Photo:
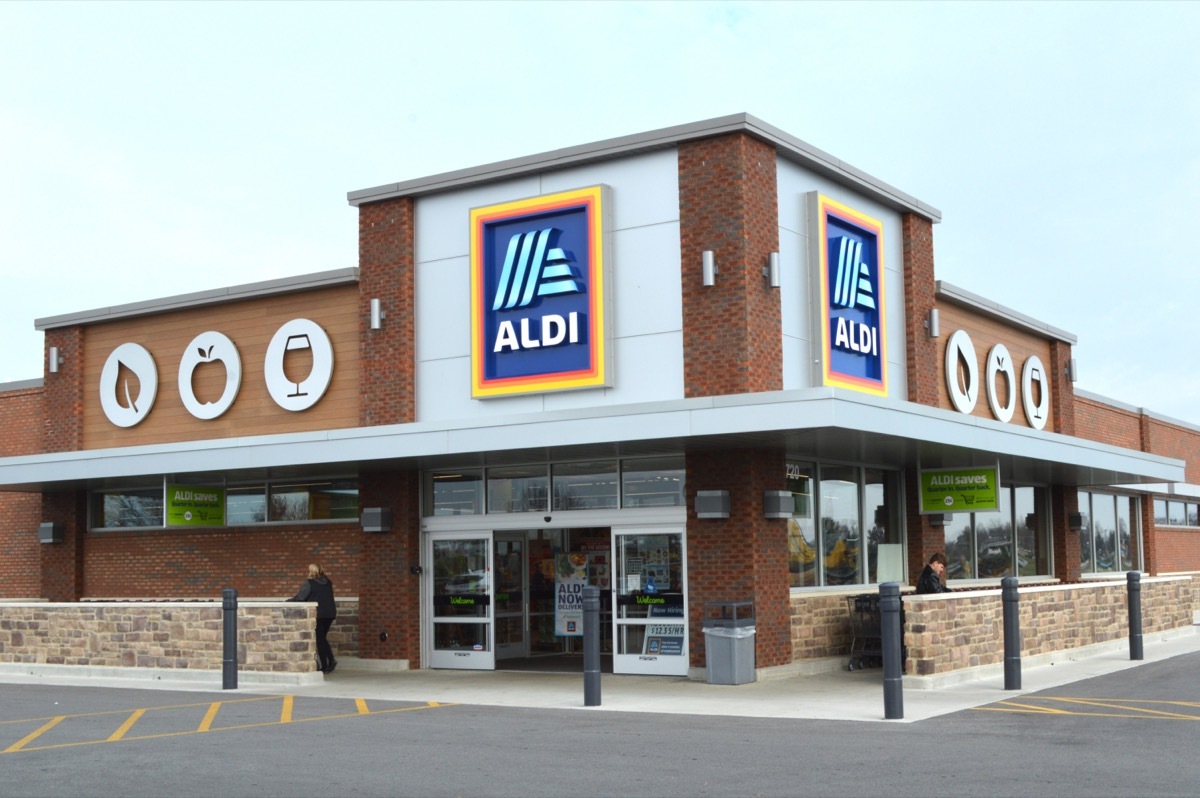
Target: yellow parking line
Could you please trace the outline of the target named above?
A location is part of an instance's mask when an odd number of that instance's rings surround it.
[[[294,697],[289,695],[283,697],[284,698],[281,710],[280,719],[280,723],[290,723],[292,719]]]
[[[138,709],[131,714],[126,720],[108,739],[109,742],[120,740],[147,711],[144,709]]]
[[[1143,717],[1147,716],[1191,720],[1200,720],[1200,716],[1183,713],[1162,711],[1147,707],[1131,706],[1116,699],[1086,699],[1064,698],[1052,698],[1052,700],[1089,706],[1093,706],[1116,710],[1126,710],[1133,716]]]
[[[220,707],[222,702],[214,702],[210,704],[205,715],[196,731],[199,732],[205,732],[209,731]]]
[[[282,725],[284,720],[212,728],[212,724],[222,703],[235,703],[246,700],[271,700],[279,696],[272,696],[259,699],[245,699],[226,702],[214,702],[209,705],[204,719],[196,730],[159,733],[131,737],[128,732],[142,715],[154,709],[172,709],[180,707],[160,707],[137,710],[125,720],[120,729],[107,739],[88,740],[33,747],[26,747],[44,733],[66,719],[111,714],[115,714],[119,711],[111,711],[54,717],[37,730],[6,749],[2,750],[0,754],[12,753],[22,751],[36,751],[112,742],[125,742],[182,736],[195,733],[257,728]],[[342,719],[367,715],[374,716],[434,708],[457,706],[453,703],[428,702],[424,705],[401,707],[372,711],[367,709],[365,699],[356,699],[357,712],[316,717],[293,719],[292,722],[307,722]],[[191,704],[185,706],[196,707],[204,704]],[[290,702],[294,697],[286,696]],[[27,722],[40,719],[26,719]]]
[[[59,716],[50,720],[37,730],[28,735],[5,750],[4,753],[16,752],[22,749],[28,743],[36,739],[41,735],[66,719],[67,716]]]

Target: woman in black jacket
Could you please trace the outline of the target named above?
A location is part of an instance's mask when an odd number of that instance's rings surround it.
[[[332,582],[318,564],[309,564],[308,569],[308,577],[296,595],[287,601],[304,602],[316,601],[317,605],[316,640],[317,650],[322,672],[326,674],[332,673],[337,664],[327,638],[327,634],[336,616],[336,607]]]

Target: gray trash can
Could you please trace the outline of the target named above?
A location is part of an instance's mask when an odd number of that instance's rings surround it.
[[[755,667],[755,622],[753,612],[753,602],[715,602],[706,605],[706,615],[703,630],[705,637],[707,683],[735,685],[754,682],[756,678]]]

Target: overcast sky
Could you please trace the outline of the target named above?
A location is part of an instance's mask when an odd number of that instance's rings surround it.
[[[76,3],[0,2],[0,272],[3,276],[0,382],[41,378],[43,341],[34,319],[182,293],[357,265],[357,211],[345,202],[348,191],[739,112],[749,113],[941,210],[944,220],[935,227],[936,277],[1077,336],[1078,388],[1200,425],[1200,272],[1193,255],[1200,204],[1200,3],[604,2]]]

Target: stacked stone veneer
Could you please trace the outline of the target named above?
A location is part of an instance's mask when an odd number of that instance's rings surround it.
[[[928,595],[903,594],[907,673],[924,677],[969,668],[1003,663],[1003,607],[1000,589]],[[1123,581],[1021,587],[1018,601],[1023,657],[1049,655],[1128,637],[1127,583]],[[849,655],[852,638],[848,598],[857,594],[837,593],[792,594],[791,599],[791,635],[793,663],[816,663]],[[1143,636],[1191,627],[1200,604],[1200,581],[1186,576],[1142,578],[1141,582]]]
[[[6,602],[0,606],[0,663],[102,667],[124,667],[221,671],[224,657],[223,607],[221,601],[107,601],[75,603],[45,602]],[[237,612],[237,656],[239,672],[306,673],[316,671],[315,604],[272,601],[239,601]],[[337,656],[357,655],[357,602],[338,601],[339,617],[328,636]]]
[[[1004,662],[1003,605],[1000,589],[932,595],[910,595],[904,597],[908,673],[922,677],[975,667],[999,664]],[[1020,588],[1018,602],[1022,657],[1039,657],[1129,637],[1127,583],[1123,581]],[[1163,577],[1141,579],[1142,633],[1151,635],[1192,626],[1197,594],[1190,578]]]

